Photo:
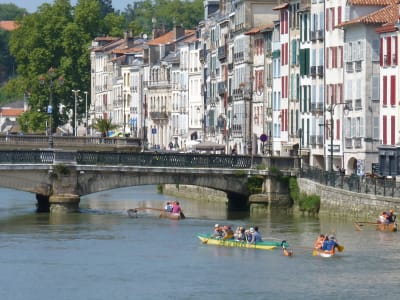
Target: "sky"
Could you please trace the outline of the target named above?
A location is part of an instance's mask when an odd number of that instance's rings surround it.
[[[40,5],[44,3],[53,3],[53,1],[51,0],[0,0],[0,4],[7,4],[11,3],[21,8],[25,8],[30,13],[31,13],[35,12]],[[112,0],[112,4],[114,8],[114,9],[122,11],[124,11],[124,10],[128,4],[131,4],[135,1],[131,0]],[[76,5],[77,0],[70,0],[72,5]]]

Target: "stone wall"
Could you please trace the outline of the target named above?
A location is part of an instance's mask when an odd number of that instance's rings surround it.
[[[308,179],[302,178],[297,178],[300,191],[310,194],[315,194],[320,196],[321,200],[320,214],[327,215],[348,217],[352,217],[356,219],[375,219],[382,211],[386,211],[390,209],[400,213],[400,198],[377,196],[370,194],[361,194],[327,186],[320,184]]]
[[[190,185],[182,185],[164,184],[163,187],[163,193],[168,195],[185,198],[189,197],[192,199],[210,201],[219,201],[228,202],[227,196],[225,192],[220,191],[208,188]]]

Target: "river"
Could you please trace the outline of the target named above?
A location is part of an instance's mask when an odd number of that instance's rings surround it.
[[[400,252],[399,233],[376,232],[371,226],[363,226],[363,231],[356,231],[351,220],[294,216],[289,216],[279,213],[251,218],[246,214],[227,214],[225,203],[179,199],[188,219],[177,221],[158,218],[157,214],[141,212],[136,219],[128,217],[126,209],[145,206],[160,207],[172,197],[158,194],[155,185],[112,190],[82,197],[80,205],[82,212],[59,216],[35,212],[35,198],[32,194],[0,188],[0,299],[17,300],[55,299],[59,300],[84,299],[102,300],[119,299],[329,299],[393,299],[400,294],[400,277],[399,262]],[[195,233],[211,232],[215,223],[249,227],[258,224],[264,239],[287,240],[294,251],[294,257],[284,257],[280,250],[269,251],[229,248],[201,244]],[[313,256],[309,248],[320,232],[335,234],[340,244],[344,245],[344,251],[330,260]]]

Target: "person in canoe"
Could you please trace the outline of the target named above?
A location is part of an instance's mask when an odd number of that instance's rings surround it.
[[[222,238],[223,236],[223,230],[221,226],[218,225],[220,224],[215,224],[214,227],[214,231],[212,235],[212,237],[217,238]]]
[[[165,206],[165,211],[168,212],[172,212],[173,206],[171,203],[172,202],[167,202]]]
[[[182,211],[178,201],[174,201],[172,205],[172,213],[176,214],[180,214],[181,212]]]
[[[332,235],[331,235],[324,241],[322,249],[325,252],[334,254],[335,252],[335,248],[338,248],[339,246],[339,245],[336,241],[334,236]]]
[[[384,211],[379,217],[377,221],[378,223],[383,224],[389,224],[390,222],[388,216],[388,214]]]
[[[394,223],[396,220],[396,216],[393,211],[394,210],[389,210],[387,213],[387,218],[389,222],[390,223]]]
[[[255,228],[251,227],[248,232],[247,230],[246,238],[247,242],[251,244],[254,244],[258,242],[262,242],[262,237],[258,230],[258,228],[257,226],[253,227]]]
[[[236,241],[244,241],[246,239],[245,234],[245,228],[241,226],[238,226],[234,234],[234,237]]]
[[[222,237],[224,239],[232,239],[234,237],[234,233],[231,227],[226,225],[224,227],[223,225],[222,232],[223,232]]]
[[[328,237],[323,234],[320,234],[316,241],[314,243],[314,249],[319,250],[321,250],[323,247],[324,242],[327,238]]]

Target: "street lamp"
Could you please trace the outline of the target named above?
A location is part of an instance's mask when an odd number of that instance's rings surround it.
[[[56,69],[52,67],[48,70],[49,82],[49,104],[47,108],[47,112],[49,115],[49,127],[48,142],[49,148],[53,148],[54,145],[53,140],[53,135],[52,131],[53,131],[52,127],[53,115],[53,99],[54,81],[56,74]],[[46,83],[46,78],[43,74],[39,77],[39,81],[42,86]],[[62,85],[64,81],[64,79],[61,75],[58,80],[59,84]]]
[[[84,92],[85,96],[85,112],[86,128],[86,136],[88,136],[88,102],[87,104],[88,96],[88,92],[86,91]]]
[[[330,113],[330,171],[332,172],[334,171],[333,166],[333,138],[334,132],[333,134],[334,126],[334,119],[333,117],[336,106],[340,105],[344,105],[344,106],[343,110],[345,114],[349,109],[348,105],[345,103],[336,103],[328,106],[326,110]]]
[[[74,105],[74,136],[77,136],[77,96],[80,91],[81,90],[72,90],[72,91],[74,94],[74,100],[75,98]]]

